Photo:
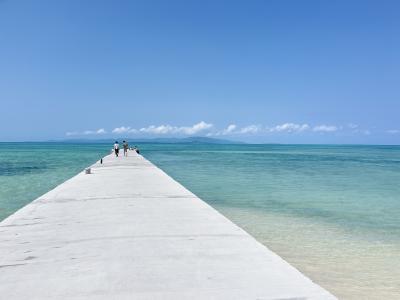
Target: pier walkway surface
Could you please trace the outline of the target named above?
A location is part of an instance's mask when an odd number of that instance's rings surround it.
[[[92,166],[92,175],[82,172],[34,201],[0,223],[0,299],[213,299],[277,299],[282,300],[337,299],[328,292],[313,282],[200,199],[147,160],[131,151],[129,157],[108,155],[103,160],[103,164],[97,163]]]

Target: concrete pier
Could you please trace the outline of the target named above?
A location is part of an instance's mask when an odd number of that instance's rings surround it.
[[[306,277],[256,240],[141,156],[131,151],[129,157],[105,156],[102,164],[98,163],[91,166],[91,175],[82,172],[34,201],[0,223],[0,299],[188,299],[274,299],[278,300],[337,299]]]

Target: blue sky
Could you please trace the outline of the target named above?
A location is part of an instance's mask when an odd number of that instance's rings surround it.
[[[200,135],[256,142],[306,143],[400,143],[400,1],[176,1],[45,1],[22,1],[0,0],[0,141],[60,139],[64,138],[147,137]]]

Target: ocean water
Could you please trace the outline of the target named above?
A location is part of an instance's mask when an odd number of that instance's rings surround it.
[[[108,153],[112,146],[101,144],[80,144],[58,143],[0,143],[0,221],[4,218],[61,183],[73,176]]]
[[[144,144],[139,146],[143,155],[189,189],[258,239],[316,282],[342,299],[400,299],[400,146],[331,146],[309,145],[192,145],[170,144]],[[0,144],[0,215],[1,219],[94,162],[109,151],[110,145],[94,144]]]

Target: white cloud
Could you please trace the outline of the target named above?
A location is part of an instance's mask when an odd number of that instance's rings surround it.
[[[237,127],[235,124],[231,124],[224,130],[229,133],[229,132],[233,132]]]
[[[394,129],[389,130],[385,131],[390,134],[399,134],[400,132],[400,130]]]
[[[141,128],[139,131],[143,133],[160,134],[162,134],[175,133],[177,127],[175,127],[168,125],[164,125],[156,126],[152,125],[144,128]]]
[[[244,127],[239,130],[239,133],[243,134],[247,134],[248,133],[253,134],[258,133],[261,129],[262,128],[258,125],[251,125]]]
[[[370,135],[371,133],[371,131],[367,129],[363,129],[357,124],[349,123],[351,124],[347,124],[348,128],[352,129],[351,130],[351,133],[356,134]]]
[[[356,134],[360,134],[369,135],[370,133],[370,131],[369,130],[365,130],[361,129],[359,125],[358,124],[350,123],[346,125],[348,126],[348,128],[352,131],[350,132]]]
[[[153,125],[146,127],[140,129],[139,131],[143,133],[158,134],[181,134],[190,135],[197,134],[204,131],[211,129],[213,126],[213,124],[207,123],[203,121],[200,122],[191,126],[184,126],[180,127],[168,125],[163,125],[157,126]]]
[[[372,134],[369,130],[361,128],[356,124],[350,123],[344,126],[328,125],[324,124],[311,126],[306,123],[300,124],[288,122],[270,127],[266,127],[262,125],[251,125],[240,127],[233,123],[229,124],[227,127],[220,129],[214,127],[213,124],[202,121],[190,126],[174,126],[169,124],[156,126],[157,125],[152,125],[138,129],[127,126],[116,127],[110,131],[107,131],[103,128],[95,130],[91,130],[68,132],[65,134],[68,136],[101,135],[106,134],[109,132],[116,135],[136,133],[142,135],[190,135],[203,134],[207,136],[243,135],[276,133],[277,134],[310,132],[319,133],[330,133],[345,130],[354,134],[368,135]],[[400,129],[392,129],[385,132],[389,134],[400,134]]]
[[[107,133],[105,129],[103,128],[99,129],[96,131],[96,134],[103,134]]]
[[[307,130],[311,128],[310,127],[308,124],[303,124],[287,123],[283,123],[285,124],[277,125],[271,128],[267,128],[269,131],[274,132],[286,132],[290,133],[295,132],[302,132]]]
[[[80,134],[77,132],[66,132],[66,136],[71,136]]]
[[[236,131],[237,125],[233,124],[230,124],[229,126],[222,131],[222,135],[225,135],[234,133],[235,129]]]
[[[238,127],[234,124],[230,124],[224,131],[228,133],[232,132]]]
[[[179,130],[184,133],[187,134],[195,134],[202,131],[210,129],[213,127],[213,124],[207,123],[203,121],[193,125],[192,127],[180,127]]]
[[[351,129],[356,129],[360,126],[358,124],[350,123],[349,122],[348,127]]]
[[[237,127],[238,126],[234,124],[230,124],[224,129],[220,131],[213,133],[212,132],[207,135],[209,136],[213,136],[213,135],[217,136],[222,135],[228,135],[236,133],[235,131]]]
[[[284,124],[277,125],[273,127],[266,127],[265,129],[260,125],[249,125],[238,129],[236,125],[232,124],[223,130],[216,133],[215,135],[239,134],[252,134],[270,132],[300,132],[305,131],[310,129],[310,125],[306,124],[284,123]]]
[[[112,133],[120,134],[124,133],[133,132],[131,131],[135,129],[131,129],[131,127],[128,127],[122,126],[120,127],[114,128],[112,131]]]
[[[98,135],[107,133],[105,129],[103,128],[101,128],[97,130],[86,130],[82,132],[74,131],[76,132],[66,132],[66,136],[86,135]]]
[[[338,127],[331,125],[318,125],[313,128],[313,131],[318,132],[334,132],[338,130]]]
[[[240,128],[235,124],[231,124],[222,130],[208,133],[207,136],[213,136],[228,135],[247,134],[254,134],[260,132],[263,128],[259,125],[250,125]]]

